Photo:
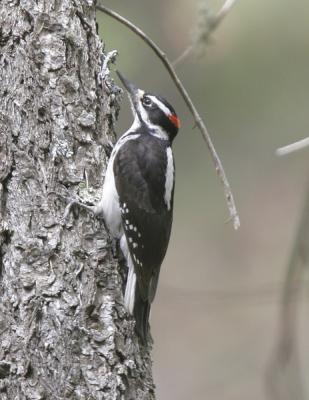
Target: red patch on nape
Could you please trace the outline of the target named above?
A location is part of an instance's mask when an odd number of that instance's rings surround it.
[[[169,117],[169,119],[177,129],[179,129],[181,125],[180,120],[176,115],[172,114]]]

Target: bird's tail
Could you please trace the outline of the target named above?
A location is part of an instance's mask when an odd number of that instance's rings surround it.
[[[136,322],[136,331],[138,335],[141,339],[143,343],[143,344],[147,344],[148,335],[149,329],[149,322],[150,306],[150,302],[147,300],[143,300],[140,294],[138,287],[136,284],[135,299],[134,310],[133,314]]]
[[[124,303],[125,307],[130,314],[133,315],[134,306],[135,302],[136,282],[136,275],[134,270],[134,266],[130,255],[129,254],[127,260],[128,268],[128,272],[126,286],[125,290]]]
[[[148,336],[149,326],[150,302],[147,300],[143,300],[142,296],[141,296],[137,281],[133,263],[130,254],[127,259],[128,263],[128,273],[126,286],[124,299],[124,303],[127,310],[130,314],[134,316],[136,323],[136,331],[138,335],[141,339],[144,345],[145,343],[146,345]]]

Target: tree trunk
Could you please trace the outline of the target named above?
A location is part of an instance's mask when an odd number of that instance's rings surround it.
[[[114,139],[113,125],[118,111],[118,92],[108,75],[101,85],[97,78],[103,49],[96,31],[95,6],[91,1],[45,0],[1,0],[0,8],[0,280],[0,399],[47,399],[154,399],[149,350],[142,347],[134,333],[134,321],[124,311],[122,288],[127,269],[114,258],[104,224],[85,211],[75,208],[64,221],[63,216],[67,202],[56,193],[97,193],[102,185],[107,158],[103,148],[107,140]]]

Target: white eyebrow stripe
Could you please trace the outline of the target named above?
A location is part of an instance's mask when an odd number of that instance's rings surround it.
[[[160,126],[152,124],[149,119],[148,113],[146,111],[143,107],[140,102],[139,102],[138,106],[141,117],[144,123],[148,126],[149,130],[152,135],[164,140],[168,140],[168,135]]]
[[[163,112],[166,116],[168,116],[172,115],[172,114],[168,107],[167,107],[159,100],[154,96],[148,96]]]

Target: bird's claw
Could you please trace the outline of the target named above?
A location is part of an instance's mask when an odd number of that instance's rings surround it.
[[[50,194],[54,194],[59,197],[60,197],[69,203],[66,206],[64,213],[62,217],[63,223],[67,218],[72,208],[72,207],[76,205],[85,209],[93,213],[95,213],[95,208],[96,208],[94,204],[90,205],[84,204],[82,199],[77,195],[75,194],[74,198],[72,196],[66,188],[67,194],[65,195],[62,193],[54,191],[49,193]]]

